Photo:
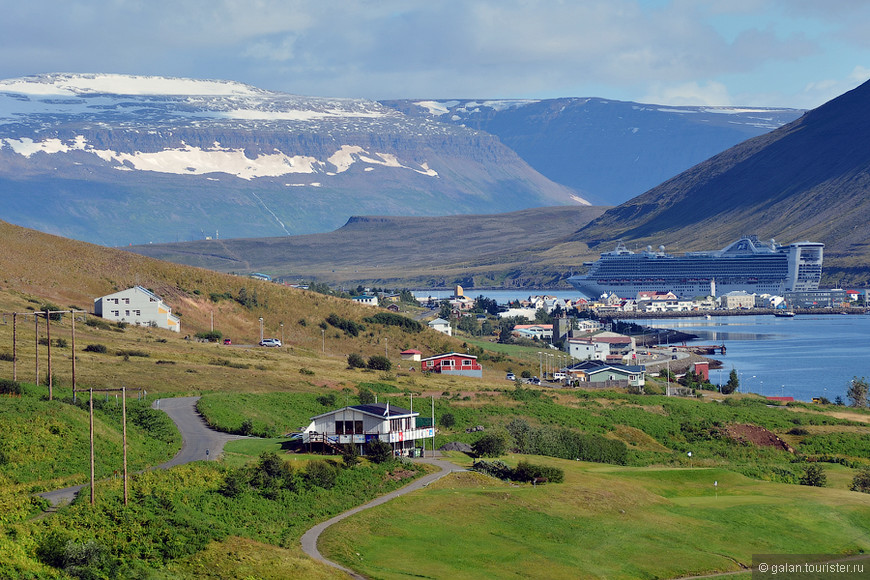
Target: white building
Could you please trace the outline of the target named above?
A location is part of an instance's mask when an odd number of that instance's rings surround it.
[[[452,330],[449,321],[445,320],[441,318],[436,318],[428,323],[429,328],[445,334],[452,337]]]
[[[140,286],[135,287],[98,298],[94,300],[94,314],[105,319],[145,326],[153,326],[170,330],[180,333],[180,318],[172,314],[171,309],[163,300],[148,290]]]
[[[611,352],[610,343],[595,340],[591,338],[569,338],[565,344],[566,349],[570,356],[579,360],[591,360],[606,361]]]
[[[310,424],[302,433],[303,443],[314,448],[340,450],[340,445],[349,444],[356,445],[360,454],[365,454],[365,444],[377,439],[390,443],[395,453],[401,455],[410,455],[420,441],[434,436],[434,427],[416,427],[416,420],[419,413],[385,403],[349,406],[313,417]]]
[[[355,302],[371,306],[378,306],[379,304],[378,297],[375,295],[361,295],[350,298]]]

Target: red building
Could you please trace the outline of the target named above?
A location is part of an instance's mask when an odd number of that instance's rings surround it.
[[[482,378],[482,368],[478,362],[476,356],[453,352],[422,359],[421,364],[421,370],[425,372],[434,372],[442,374],[458,375]]]

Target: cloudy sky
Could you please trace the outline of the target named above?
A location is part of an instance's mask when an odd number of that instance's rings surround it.
[[[0,0],[0,79],[50,72],[103,72],[236,80],[263,88],[305,95],[376,98],[547,98],[565,96],[593,96],[650,103],[814,107],[870,79],[870,2],[855,0],[174,0]]]

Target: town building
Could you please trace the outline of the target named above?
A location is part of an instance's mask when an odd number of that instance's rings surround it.
[[[457,375],[480,378],[482,377],[482,367],[477,361],[477,356],[454,352],[421,359],[421,370],[436,373],[450,375]]]
[[[94,314],[104,319],[144,326],[150,326],[167,329],[179,333],[181,329],[180,318],[172,313],[171,308],[158,296],[141,286],[136,286],[131,288],[98,298],[94,300]]]
[[[370,295],[366,294],[352,297],[351,300],[361,304],[372,306],[378,306],[379,303],[377,295]]]
[[[391,445],[396,455],[417,455],[418,443],[422,448],[422,440],[434,437],[434,426],[417,428],[417,419],[419,413],[387,403],[372,404],[349,406],[312,417],[309,425],[302,433],[302,443],[312,450],[342,452],[341,445],[352,444],[356,446],[359,454],[365,455],[367,444],[374,440],[385,441]]]
[[[422,352],[418,350],[414,349],[408,349],[400,352],[401,359],[404,361],[408,361],[419,362],[422,356]]]
[[[550,341],[553,337],[553,324],[531,324],[527,325],[515,325],[512,332],[516,336],[525,338]]]
[[[429,328],[447,335],[452,337],[452,329],[449,321],[445,320],[441,318],[436,318],[428,323]]]
[[[566,372],[569,382],[573,382],[582,387],[613,388],[628,388],[643,389],[645,382],[645,367],[641,365],[620,365],[604,363],[597,361],[586,361],[567,367]]]

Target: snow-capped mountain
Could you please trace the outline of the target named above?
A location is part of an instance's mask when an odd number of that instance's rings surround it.
[[[561,98],[544,100],[465,99],[451,100],[414,100],[384,101],[385,104],[410,116],[440,121],[487,132],[496,135],[534,168],[550,179],[579,191],[587,199],[599,204],[614,205],[634,197],[720,152],[747,139],[769,132],[801,116],[804,110],[739,107],[684,107],[653,105],[594,98]]]
[[[316,232],[337,228],[353,214],[435,215],[507,211],[544,205],[588,203],[573,191],[544,178],[490,134],[431,119],[409,116],[371,100],[306,97],[268,91],[235,82],[100,74],[52,74],[0,81],[0,193],[7,221],[67,236],[110,245],[197,238],[209,235],[248,237]]]

